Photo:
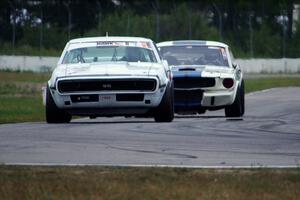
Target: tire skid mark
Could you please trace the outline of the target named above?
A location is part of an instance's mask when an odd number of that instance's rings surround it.
[[[160,151],[149,150],[139,149],[135,149],[120,147],[113,146],[109,146],[109,148],[115,149],[123,151],[127,151],[140,153],[153,154],[165,155],[170,156],[174,156],[180,158],[184,158],[195,159],[199,158],[196,156],[187,154],[173,153],[169,153],[164,150]]]
[[[223,150],[205,149],[196,149],[198,150],[194,150],[194,152],[201,152],[220,153],[224,153],[252,155],[264,155],[279,156],[277,155],[292,157],[298,157],[300,160],[300,151],[299,153],[291,152],[257,152],[241,151],[241,149],[231,150]],[[166,152],[166,149],[159,151],[139,149],[135,149],[122,147],[110,146],[111,145],[107,146],[112,149],[117,149],[117,150],[134,152],[141,153],[157,154],[164,155],[169,155],[174,156],[180,158],[186,158],[197,159],[198,157],[193,155],[177,153],[170,153]],[[178,150],[183,150],[181,149],[175,149]],[[191,151],[190,149],[187,150]]]

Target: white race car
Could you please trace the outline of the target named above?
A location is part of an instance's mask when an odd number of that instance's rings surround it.
[[[69,123],[73,115],[94,117],[103,116],[153,116],[157,122],[171,122],[174,117],[173,90],[173,85],[171,77],[171,72],[166,62],[161,59],[158,51],[154,43],[150,39],[133,37],[94,37],[90,38],[82,38],[69,41],[66,45],[51,78],[48,82],[45,98],[46,110],[46,121],[49,123]]]
[[[243,75],[240,66],[234,62],[233,54],[232,53],[227,45],[223,43],[210,41],[198,41],[189,40],[185,41],[169,41],[156,44],[159,48],[163,58],[167,60],[172,69],[174,86],[174,96],[175,112],[185,114],[205,113],[206,110],[216,110],[224,108],[226,117],[241,117],[244,113],[244,86]]]

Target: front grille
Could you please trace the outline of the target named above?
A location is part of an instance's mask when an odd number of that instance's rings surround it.
[[[203,95],[203,91],[201,90],[175,90],[174,92],[174,96],[175,104],[186,104],[197,103],[201,103]]]
[[[62,80],[58,82],[58,91],[61,93],[66,93],[85,92],[106,91],[154,91],[156,88],[156,80],[152,79],[142,79],[118,80],[120,79],[114,80],[102,80],[96,79],[94,80]]]
[[[186,88],[184,89],[191,88],[199,88],[214,87],[215,85],[215,78],[197,77],[175,77],[173,78],[174,82],[174,88]]]

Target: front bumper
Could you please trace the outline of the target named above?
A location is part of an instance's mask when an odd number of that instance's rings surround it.
[[[175,107],[191,107],[218,107],[223,106],[230,105],[233,103],[235,96],[235,90],[224,91],[212,90],[197,89],[189,90],[179,90],[175,88]]]
[[[152,93],[145,93],[127,92],[117,93],[119,92],[111,93],[86,93],[73,95],[71,94],[62,95],[56,90],[51,89],[52,96],[57,106],[62,109],[81,108],[120,108],[124,107],[128,108],[133,107],[139,107],[150,108],[157,107],[160,103],[166,88],[161,88]],[[143,95],[143,99],[133,100],[127,100],[129,101],[117,99],[118,94],[129,95],[127,96],[134,95],[139,95],[139,94]],[[74,100],[74,96],[80,99],[86,99],[84,100]],[[95,99],[94,97],[98,97]],[[91,99],[92,100],[87,99],[89,98]],[[90,98],[92,96],[93,98]]]
[[[232,76],[222,77],[206,77],[196,76],[192,77],[188,76],[184,77],[182,75],[178,77],[174,77],[174,92],[175,102],[174,102],[176,110],[182,110],[186,109],[191,110],[196,110],[202,107],[208,108],[208,109],[216,107],[223,107],[227,105],[231,105],[234,102],[236,91],[238,87],[238,82],[234,80],[234,84],[230,89],[223,87],[223,82],[224,78],[233,78]],[[179,81],[176,83],[177,80],[181,80]]]
[[[235,89],[231,89],[233,90],[223,91],[211,90],[203,92],[203,98],[201,104],[201,106],[206,107],[219,107],[223,106],[230,105],[234,102],[235,96]]]
[[[110,88],[102,88],[97,89],[93,86],[89,92],[88,88],[85,88],[89,85],[85,85],[84,91],[80,91],[62,92],[58,87],[58,81],[65,80],[72,81],[73,79],[69,77],[66,78],[61,78],[57,79],[55,87],[49,87],[54,101],[58,108],[66,110],[72,113],[89,113],[90,116],[94,113],[98,115],[104,112],[108,115],[110,114],[115,115],[122,114],[122,115],[127,113],[130,114],[146,112],[152,108],[157,107],[160,103],[164,94],[166,89],[166,85],[161,85],[157,77],[152,77],[151,79],[156,80],[156,85],[154,89],[148,90],[140,90],[136,87],[132,90],[125,88],[120,84],[116,89],[113,84],[111,91]],[[113,81],[118,80],[127,80],[138,79],[134,77],[106,77],[102,78],[96,77],[75,77],[74,81],[75,80],[95,80],[95,79],[108,81],[111,80]],[[143,80],[143,77],[138,77],[139,80]],[[144,77],[144,80],[149,79],[149,77]],[[118,90],[118,88],[122,89],[123,90]]]

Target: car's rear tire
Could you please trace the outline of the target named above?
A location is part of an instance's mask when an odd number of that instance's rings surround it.
[[[160,104],[156,109],[155,113],[154,118],[156,122],[172,122],[174,118],[174,93],[173,84],[172,82],[171,86],[167,87],[164,95]]]
[[[229,106],[225,107],[225,116],[228,117],[242,117],[244,115],[245,109],[245,102],[244,97],[245,99],[244,85],[244,81],[242,80],[241,86],[238,88],[235,100],[233,104]]]
[[[71,120],[72,116],[63,110],[58,108],[56,105],[50,92],[49,86],[47,86],[46,93],[46,119],[47,123],[69,123]]]

